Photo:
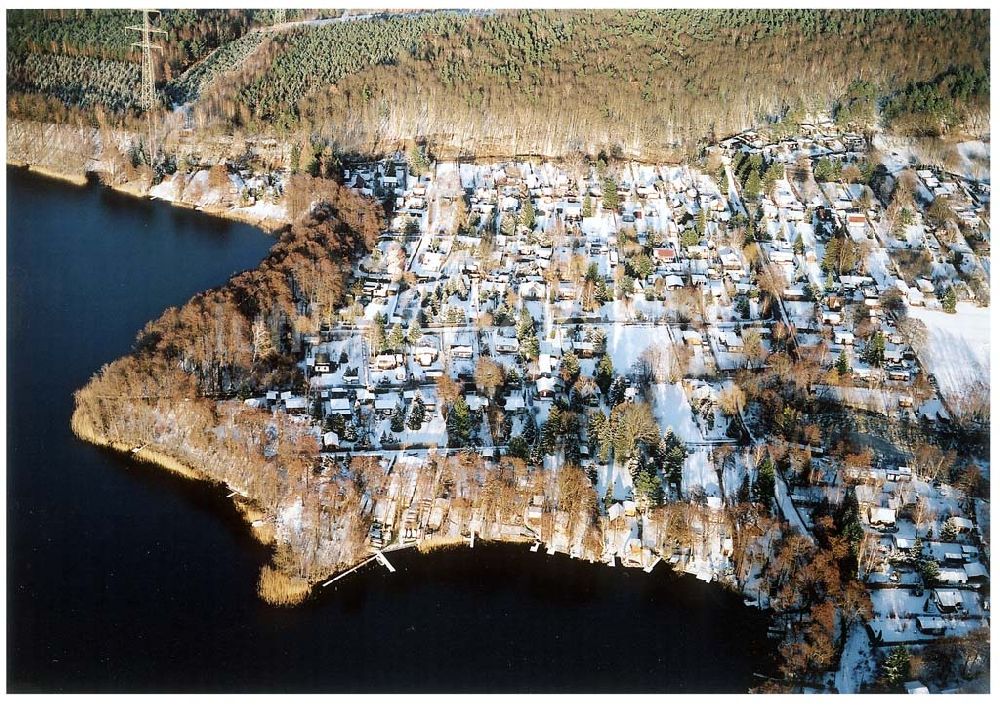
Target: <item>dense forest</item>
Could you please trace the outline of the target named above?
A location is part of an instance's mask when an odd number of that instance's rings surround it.
[[[341,139],[353,148],[409,135],[459,147],[550,153],[579,149],[592,153],[605,146],[631,152],[689,144],[806,108],[835,106],[857,80],[872,85],[873,98],[862,118],[872,122],[878,102],[916,82],[929,81],[959,65],[965,73],[986,71],[988,37],[973,13],[785,12],[736,11],[582,12],[522,11],[473,18],[443,15],[369,23],[362,34],[357,26],[332,25],[288,34],[246,68],[237,81],[221,86],[201,104],[208,118],[255,129],[260,126],[297,127]],[[988,100],[987,86],[973,94],[946,96],[956,114]]]
[[[8,54],[20,57],[28,53],[59,54],[119,60],[137,61],[136,52],[130,46],[137,38],[137,33],[128,31],[127,26],[142,26],[142,14],[136,10],[81,10],[10,10],[7,16]],[[161,41],[165,50],[160,60],[167,70],[166,81],[217,47],[244,35],[252,26],[270,22],[272,10],[209,10],[175,9],[164,11],[153,24],[168,33]]]
[[[163,80],[166,94],[187,100],[203,91],[195,106],[199,125],[275,133],[317,133],[349,149],[379,150],[414,137],[437,148],[478,153],[668,152],[741,129],[818,108],[831,109],[861,123],[873,123],[879,111],[886,126],[910,133],[933,134],[953,129],[988,110],[989,37],[987,16],[979,11],[824,11],[802,10],[524,11],[480,15],[435,13],[293,27],[222,51],[210,76],[229,69],[230,80],[209,83],[198,76],[176,91],[170,85],[187,66],[267,18],[235,11],[165,12],[162,24],[171,32]],[[25,68],[25,51],[121,59],[125,38],[95,37],[107,19],[100,13],[68,16],[50,26],[38,13],[16,13],[7,32],[14,79],[7,92],[56,94],[66,103],[80,100],[81,91],[44,78],[55,71]],[[79,86],[88,83],[81,68]]]
[[[135,10],[10,10],[7,15],[8,94],[52,96],[68,107],[102,107],[116,113],[135,109],[139,72],[139,53],[131,44],[139,39],[139,34],[126,28],[142,25],[142,14]],[[211,10],[173,9],[154,17],[153,24],[167,33],[153,37],[163,50],[154,53],[157,79],[170,96],[188,98],[192,88],[204,79],[205,70],[196,70],[203,59],[213,57],[209,64],[220,65],[213,55],[220,53],[224,59],[259,42],[259,36],[240,42],[255,27],[272,24],[274,10]],[[31,116],[44,112],[40,101],[22,97],[18,104],[21,111],[36,107]],[[190,68],[195,76],[186,76]]]

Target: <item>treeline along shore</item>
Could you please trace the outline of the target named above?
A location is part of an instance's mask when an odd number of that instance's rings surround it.
[[[171,308],[139,334],[132,353],[103,367],[77,395],[72,427],[80,438],[127,452],[181,474],[227,484],[253,511],[259,526],[273,525],[279,508],[289,504],[291,494],[306,495],[319,453],[315,438],[307,429],[244,406],[239,397],[264,386],[293,385],[298,372],[291,351],[292,338],[301,334],[296,325],[306,301],[330,311],[342,302],[351,263],[358,253],[371,247],[383,222],[380,207],[329,181],[312,191],[322,200],[309,217],[284,230],[259,268],[236,275],[224,286],[199,294],[181,308]],[[347,547],[345,554],[334,557],[332,566],[353,561],[357,547]]]

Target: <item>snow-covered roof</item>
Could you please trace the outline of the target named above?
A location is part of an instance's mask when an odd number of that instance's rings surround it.
[[[869,521],[873,524],[894,524],[896,520],[896,514],[895,510],[883,507],[871,507],[869,510]]]
[[[948,589],[938,589],[934,591],[935,600],[941,607],[952,608],[962,604],[962,598],[961,594],[958,590]]]
[[[539,393],[548,392],[554,392],[558,381],[554,378],[546,377],[539,377],[536,384]]]

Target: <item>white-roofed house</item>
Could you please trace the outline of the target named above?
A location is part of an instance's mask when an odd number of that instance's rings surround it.
[[[873,526],[892,527],[896,525],[896,514],[895,510],[883,507],[875,507],[873,506],[868,508],[868,514],[869,524]]]
[[[544,398],[550,398],[554,396],[558,390],[559,382],[557,379],[549,377],[539,377],[536,381],[536,385],[539,397]]]

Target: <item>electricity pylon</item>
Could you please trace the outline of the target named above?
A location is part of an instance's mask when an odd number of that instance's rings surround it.
[[[152,35],[156,33],[167,35],[166,31],[152,26],[150,16],[154,13],[160,15],[159,10],[143,10],[143,26],[127,26],[127,30],[140,32],[140,41],[131,43],[131,47],[142,49],[141,78],[141,84],[139,98],[140,108],[145,111],[147,116],[149,158],[150,166],[155,158],[156,151],[154,141],[153,118],[152,114],[156,103],[155,77],[152,53],[154,49],[162,52],[163,46],[152,43]]]

